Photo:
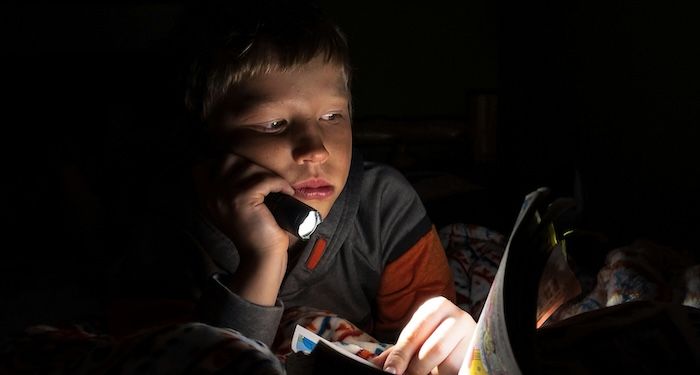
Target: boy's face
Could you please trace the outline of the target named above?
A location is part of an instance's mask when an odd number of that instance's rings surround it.
[[[350,98],[343,69],[337,65],[325,63],[318,57],[304,65],[286,72],[276,71],[258,76],[244,83],[227,99],[223,113],[216,122],[216,128],[226,141],[228,150],[274,172],[286,180],[294,187],[296,198],[313,207],[326,217],[343,188],[348,177],[352,148],[351,123],[349,109]]]

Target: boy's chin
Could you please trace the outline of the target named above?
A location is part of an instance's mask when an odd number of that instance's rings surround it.
[[[333,200],[329,199],[328,201],[312,201],[306,203],[315,209],[320,213],[322,219],[325,220],[329,213],[335,201],[335,198],[331,199]]]

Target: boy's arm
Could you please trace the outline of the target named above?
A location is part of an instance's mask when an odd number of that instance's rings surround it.
[[[130,335],[145,329],[197,321],[221,328],[231,328],[252,339],[258,340],[270,346],[274,339],[284,308],[279,300],[274,306],[263,306],[252,303],[231,292],[223,283],[225,276],[216,273],[203,288],[202,295],[199,300],[184,298],[168,298],[160,297],[121,299],[114,300],[109,304],[107,314],[109,333],[120,337]]]
[[[210,263],[204,267],[205,280],[196,308],[196,315],[197,319],[214,326],[234,329],[249,337],[271,345],[281,318],[283,310],[283,306],[280,300],[275,297],[272,303],[263,305],[255,303],[239,293],[231,287],[242,270],[240,264],[240,255],[232,241],[215,226],[202,217],[198,217],[194,230],[192,239],[204,259],[208,259]]]
[[[421,304],[432,297],[443,296],[454,302],[456,297],[453,281],[445,253],[434,226],[431,226],[429,231],[401,255],[386,266],[382,274],[380,288],[376,298],[377,310],[375,325],[375,336],[381,340],[394,341],[398,336],[401,330],[408,322],[413,314]]]
[[[201,164],[193,170],[202,209],[205,215],[218,230],[223,241],[232,244],[227,256],[238,255],[237,266],[228,269],[226,274],[216,275],[207,282],[197,307],[201,318],[207,323],[217,326],[233,328],[247,336],[271,344],[282,314],[282,306],[277,295],[286,270],[287,252],[290,242],[288,234],[278,226],[264,202],[265,196],[272,192],[284,192],[291,195],[294,191],[287,181],[271,171],[235,154],[227,154],[222,160]]]
[[[221,232],[203,218],[198,216],[189,230],[170,237],[162,233],[153,235],[158,238],[161,246],[152,246],[146,251],[136,251],[121,262],[114,280],[107,310],[108,331],[113,335],[123,336],[154,327],[197,321],[217,327],[234,329],[249,337],[271,345],[283,311],[281,302],[277,300],[269,306],[256,305],[233,292],[227,287],[233,274],[237,272],[239,261],[233,243]]]
[[[232,292],[226,285],[226,276],[217,273],[211,279],[203,292],[197,307],[197,315],[203,322],[217,327],[230,328],[238,331],[247,337],[258,340],[271,347],[283,312],[283,305],[279,298],[273,306],[264,306],[253,303]]]

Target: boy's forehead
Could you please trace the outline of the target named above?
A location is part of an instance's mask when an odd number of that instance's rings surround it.
[[[262,73],[249,78],[232,88],[226,96],[225,105],[228,111],[241,111],[258,106],[270,105],[284,100],[305,98],[310,99],[348,101],[350,97],[346,76],[343,68],[333,64],[324,64],[320,65],[311,63],[300,67],[296,67],[285,70],[274,70],[270,72]]]
[[[316,84],[306,85],[307,82],[290,82],[282,80],[256,80],[254,79],[231,90],[231,96],[242,103],[250,105],[258,103],[275,102],[288,96],[295,96],[295,94],[303,94],[327,98],[346,99],[350,96],[344,80],[337,80],[322,82],[317,81]]]

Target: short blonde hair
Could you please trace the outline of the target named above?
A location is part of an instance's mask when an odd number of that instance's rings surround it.
[[[349,91],[351,72],[348,46],[346,38],[339,28],[324,17],[319,10],[299,2],[291,4],[287,2],[272,8],[263,9],[261,16],[256,18],[251,26],[249,18],[241,24],[231,24],[231,30],[225,31],[207,42],[213,44],[196,57],[191,67],[185,98],[185,103],[190,114],[200,122],[206,123],[224,100],[238,85],[259,75],[275,71],[286,71],[304,64],[319,56],[329,63],[336,64],[343,69],[346,79],[346,86]]]

